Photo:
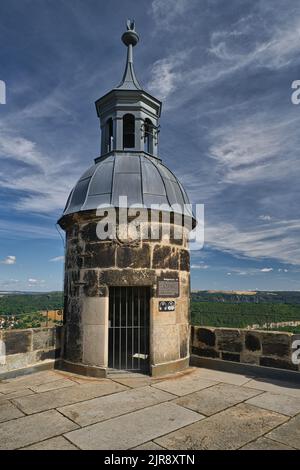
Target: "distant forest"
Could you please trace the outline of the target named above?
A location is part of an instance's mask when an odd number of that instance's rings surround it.
[[[291,304],[300,304],[300,291],[261,291],[245,293],[227,292],[218,291],[214,292],[210,291],[198,291],[196,292],[192,292],[191,297],[191,301],[202,302],[219,302],[242,303],[268,303]]]
[[[5,294],[0,297],[0,315],[13,315],[28,314],[37,312],[43,310],[57,310],[63,308],[63,292],[50,292],[48,293],[22,294]]]

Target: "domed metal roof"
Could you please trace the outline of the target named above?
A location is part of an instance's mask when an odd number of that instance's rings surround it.
[[[95,210],[100,205],[120,207],[119,196],[127,196],[127,206],[136,205],[142,205],[148,209],[154,204],[165,204],[164,210],[187,214],[187,216],[193,217],[191,209],[185,205],[190,204],[185,190],[173,173],[157,159],[149,157],[143,154],[128,155],[118,155],[114,154],[106,157],[88,169],[79,180],[71,192],[64,210],[63,216],[82,211]],[[181,209],[171,208],[173,204],[178,204]]]

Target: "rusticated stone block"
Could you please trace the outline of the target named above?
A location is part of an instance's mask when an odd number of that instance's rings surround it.
[[[283,357],[291,355],[291,339],[290,335],[284,334],[280,334],[274,332],[270,333],[266,333],[262,335],[262,354],[265,356],[276,356]]]
[[[82,358],[82,331],[79,324],[73,323],[69,323],[66,327],[65,334],[64,358],[73,362],[80,362]]]
[[[216,329],[217,341],[218,349],[222,351],[229,352],[241,352],[243,348],[243,346],[240,332],[239,330],[229,329]]]
[[[99,281],[101,285],[105,284],[109,286],[151,286],[155,283],[156,279],[156,274],[154,270],[146,269],[135,270],[128,268],[123,269],[116,269],[106,270],[100,271],[99,277]]]
[[[254,352],[249,352],[246,350],[240,354],[240,362],[250,364],[259,365],[259,361],[260,355]]]
[[[74,297],[78,297],[79,295],[79,287],[80,275],[80,271],[78,270],[69,270],[67,273],[67,292],[69,296]]]
[[[84,284],[84,294],[89,297],[97,297],[99,293],[100,289],[99,288],[99,279],[98,272],[94,270],[87,270],[84,274],[83,278]]]
[[[179,330],[180,350],[180,358],[183,358],[188,356],[189,352],[189,325],[187,324],[183,324],[179,325]]]
[[[143,244],[142,247],[120,246],[117,249],[117,266],[120,268],[150,268],[150,246],[147,244]]]
[[[76,298],[69,298],[67,304],[66,316],[66,320],[69,322],[79,323],[81,320],[81,302]]]
[[[221,356],[223,360],[235,362],[240,362],[240,354],[236,353],[232,353],[222,352]]]
[[[185,271],[190,271],[190,255],[188,250],[180,250],[180,270]]]
[[[175,244],[179,246],[182,246],[184,243],[184,234],[183,227],[181,226],[176,226],[172,225],[171,227],[170,234],[170,243]]]
[[[3,333],[3,340],[5,344],[6,350],[6,355],[10,355],[29,352],[32,348],[32,330],[10,330]]]
[[[205,345],[214,347],[216,343],[216,338],[215,333],[213,330],[206,328],[197,328],[196,331],[197,340],[200,342],[205,344]]]
[[[98,242],[100,241],[97,235],[96,228],[97,230],[97,222],[90,222],[82,227],[80,231],[80,236],[83,241],[90,242]]]
[[[84,268],[106,268],[115,266],[115,262],[116,244],[111,243],[98,242],[100,243],[87,243],[85,248],[84,263]]]
[[[168,269],[177,270],[179,265],[179,261],[178,250],[174,247],[159,245],[155,245],[153,252],[152,267],[156,269]]]
[[[220,357],[220,353],[214,349],[210,348],[200,348],[192,347],[192,353],[201,357],[218,358]]]
[[[61,350],[59,349],[50,349],[52,350],[38,351],[37,356],[37,360],[41,360],[42,361],[50,359],[55,359],[59,358],[61,354]]]
[[[99,289],[99,297],[108,297],[109,295],[109,290],[107,286],[100,286]]]
[[[259,351],[261,348],[261,342],[259,336],[253,333],[247,332],[245,335],[245,345],[247,350],[250,351]]]
[[[32,342],[33,346],[33,350],[46,349],[48,349],[55,346],[56,334],[56,332],[54,328],[44,328],[40,329],[33,329],[33,340]]]
[[[79,268],[79,270],[82,266],[82,248],[79,244],[77,240],[78,239],[72,239],[67,242],[66,262],[66,269],[70,269]]]
[[[261,358],[260,356],[260,364],[261,366],[285,369],[297,371],[298,370],[298,366],[291,363],[290,361],[282,359],[266,357],[262,356]]]

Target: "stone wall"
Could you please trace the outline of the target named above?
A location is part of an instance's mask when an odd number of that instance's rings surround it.
[[[44,328],[24,329],[0,330],[0,345],[5,345],[5,356],[2,348],[0,352],[0,376],[7,373],[18,370],[23,369],[41,364],[54,363],[55,359],[60,357],[60,343],[62,331],[62,327],[48,327]]]
[[[297,365],[292,362],[292,353],[295,351],[292,347],[293,342],[300,338],[300,336],[291,333],[270,331],[221,328],[193,326],[191,332],[192,354],[202,357],[219,359],[227,361],[291,370],[296,371],[300,371],[300,365]]]
[[[139,240],[122,242],[118,240],[104,241],[98,239],[96,229],[99,218],[92,214],[79,214],[66,219],[65,225],[67,244],[65,270],[65,306],[64,313],[65,331],[63,351],[63,359],[72,365],[80,364],[103,369],[107,367],[108,316],[109,286],[147,286],[151,287],[150,316],[150,350],[152,373],[155,365],[189,360],[189,324],[190,260],[186,232],[181,228],[182,238],[178,239],[174,232],[169,236],[162,223],[158,223],[157,240],[149,239],[150,224],[142,225]],[[170,279],[178,277],[180,286],[180,296],[176,299],[176,311],[161,313],[158,307],[160,299],[157,292],[157,279],[161,277]],[[155,229],[152,223],[151,229]]]

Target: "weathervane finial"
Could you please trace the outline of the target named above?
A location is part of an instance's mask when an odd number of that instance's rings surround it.
[[[117,88],[122,89],[136,89],[140,90],[141,87],[135,75],[133,64],[133,48],[139,41],[139,36],[135,29],[135,20],[128,19],[126,23],[127,29],[123,34],[121,39],[123,43],[127,46],[128,50],[127,51],[127,56],[126,65],[123,77],[121,82]]]
[[[139,37],[136,31],[135,30],[135,21],[130,19],[128,19],[126,24],[127,28],[127,31],[123,33],[122,38],[123,43],[128,47],[130,46],[130,45],[134,47],[138,42],[139,41]]]
[[[133,20],[127,19],[127,30],[130,31],[134,31],[135,29],[135,21]]]

